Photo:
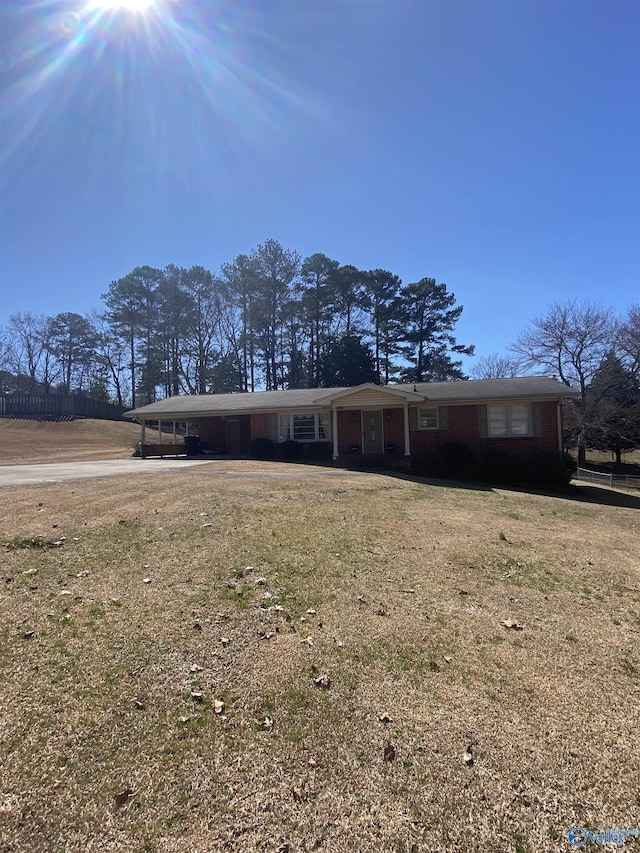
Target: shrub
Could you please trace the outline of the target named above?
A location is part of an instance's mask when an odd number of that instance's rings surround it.
[[[475,456],[473,450],[467,445],[461,442],[454,441],[450,441],[440,445],[436,452],[434,463],[438,476],[446,478],[455,478],[468,477],[473,475],[475,466]]]
[[[411,473],[417,476],[429,477],[436,476],[435,469],[435,458],[433,454],[413,454],[411,457]]]
[[[252,457],[260,459],[268,459],[273,458],[274,452],[274,445],[271,439],[258,437],[251,440],[249,451]]]
[[[576,463],[569,454],[556,451],[539,451],[530,455],[526,460],[526,480],[529,485],[551,488],[565,487],[569,484],[576,469]]]
[[[545,488],[563,488],[568,485],[575,469],[575,463],[571,456],[557,451],[536,451],[524,457],[515,456],[502,449],[495,448],[488,451],[484,457],[481,472],[482,479],[492,483],[508,485],[522,485]]]
[[[522,461],[505,450],[496,448],[487,451],[483,459],[481,467],[480,476],[488,482],[502,484],[514,484],[523,482],[525,472]]]
[[[327,460],[331,459],[333,453],[331,443],[324,441],[318,441],[310,444],[308,448],[308,455],[309,459],[322,460]]]
[[[294,440],[285,440],[280,446],[281,457],[286,460],[300,459],[303,454],[303,448],[301,444]]]

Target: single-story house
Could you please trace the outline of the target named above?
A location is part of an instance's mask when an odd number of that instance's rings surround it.
[[[205,446],[235,456],[247,455],[255,438],[270,439],[276,447],[290,441],[314,447],[315,456],[323,455],[337,462],[351,463],[384,457],[408,464],[412,457],[426,457],[447,442],[462,442],[478,453],[495,447],[515,454],[562,449],[562,399],[578,395],[575,391],[550,377],[530,377],[391,385],[362,384],[354,387],[301,389],[172,397],[128,411],[125,416],[138,420],[142,424],[141,456],[172,452],[168,445],[153,445],[145,443],[145,425],[150,422],[169,422],[176,423],[189,423]]]

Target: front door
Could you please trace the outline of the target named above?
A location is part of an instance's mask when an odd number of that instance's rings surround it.
[[[362,411],[362,418],[363,444],[363,453],[381,455],[383,452],[383,422],[382,411]]]

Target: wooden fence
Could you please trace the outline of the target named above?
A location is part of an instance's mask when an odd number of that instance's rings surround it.
[[[89,418],[113,420],[122,420],[123,408],[117,405],[86,397],[79,394],[43,394],[41,395],[9,395],[0,397],[0,417],[51,420],[79,418]]]

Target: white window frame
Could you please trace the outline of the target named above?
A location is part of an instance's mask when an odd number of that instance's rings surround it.
[[[532,408],[531,404],[521,403],[513,403],[509,404],[487,404],[487,434],[489,438],[524,438],[533,436]],[[491,419],[491,409],[496,411],[501,409],[502,419],[505,425],[502,431],[492,431]],[[526,431],[522,431],[522,424],[525,422],[521,416],[517,417],[513,410],[517,408],[526,409]]]
[[[278,413],[278,444],[288,440],[294,440],[300,443],[309,443],[319,441],[331,442],[331,415],[329,411],[324,411],[320,412],[304,412]],[[295,438],[295,418],[313,418],[314,435],[304,438]],[[321,435],[321,430],[325,434]]]
[[[438,430],[440,426],[440,416],[439,407],[420,407],[417,414],[418,430],[426,431],[429,430]],[[435,411],[435,424],[431,425],[423,425],[423,413],[427,413],[425,412],[434,413]],[[433,418],[433,415],[424,415],[425,420],[428,419]]]

